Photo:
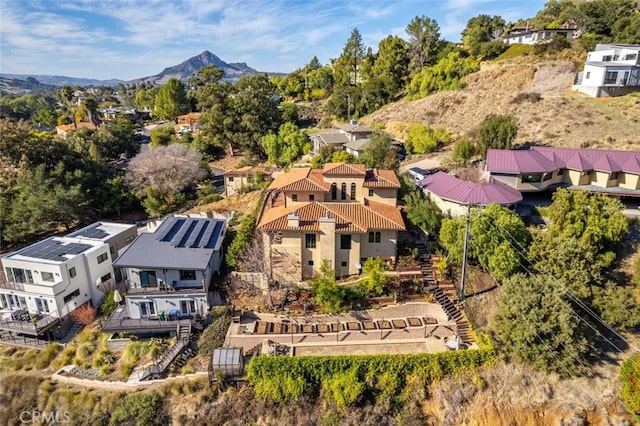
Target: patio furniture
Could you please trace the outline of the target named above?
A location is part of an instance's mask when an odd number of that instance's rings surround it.
[[[170,311],[169,310],[168,317],[170,321],[178,320],[180,315],[180,311],[178,309],[174,309]]]
[[[165,321],[165,312],[166,311],[162,310],[158,312],[158,317],[160,321]]]
[[[27,321],[31,318],[30,317],[28,310],[24,309],[20,309],[15,311],[11,314],[12,319],[22,321]]]

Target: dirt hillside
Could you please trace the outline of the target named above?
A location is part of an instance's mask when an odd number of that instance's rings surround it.
[[[445,128],[454,135],[460,136],[472,132],[489,114],[511,114],[517,117],[519,129],[516,143],[530,142],[556,146],[631,149],[640,149],[640,95],[629,95],[624,97],[595,99],[571,90],[577,63],[570,61],[550,61],[534,63],[524,57],[517,60],[483,64],[480,71],[466,77],[467,87],[461,90],[440,92],[415,101],[401,101],[388,105],[368,116],[361,119],[361,123],[371,126],[380,122],[390,134],[403,140],[408,123],[419,122]]]

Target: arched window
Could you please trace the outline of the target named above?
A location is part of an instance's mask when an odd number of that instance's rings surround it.
[[[332,183],[331,186],[331,198],[332,200],[336,200],[337,198],[337,187],[335,183]]]
[[[347,191],[347,187],[346,183],[342,183],[341,186],[341,198],[342,200],[346,200]]]
[[[356,198],[356,185],[355,183],[351,183],[351,189],[350,198],[351,200],[355,200]]]

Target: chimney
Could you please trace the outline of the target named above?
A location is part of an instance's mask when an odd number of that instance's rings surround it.
[[[287,221],[289,229],[290,228],[298,228],[299,226],[299,216],[296,211],[294,211],[287,216]]]

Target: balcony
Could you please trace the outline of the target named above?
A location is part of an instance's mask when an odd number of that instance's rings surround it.
[[[190,323],[194,325],[202,319],[197,315],[184,315],[177,319],[173,320],[154,318],[131,319],[128,315],[126,306],[119,306],[101,327],[103,332],[118,332],[141,333],[148,333],[171,332],[177,329],[178,325],[184,326]]]
[[[27,316],[22,319],[16,318],[12,315],[8,315],[4,318],[0,319],[0,330],[16,332],[32,336],[36,336],[44,334],[50,329],[61,321],[61,319],[58,315],[57,311],[53,311],[46,314],[27,314]]]
[[[60,281],[53,283],[35,283],[31,280],[25,282],[0,281],[0,289],[40,295],[41,294],[50,296],[54,296],[64,290],[67,286],[64,281]]]
[[[18,291],[24,292],[25,290],[25,284],[23,283],[12,282],[6,281],[0,281],[0,288],[2,289]]]

